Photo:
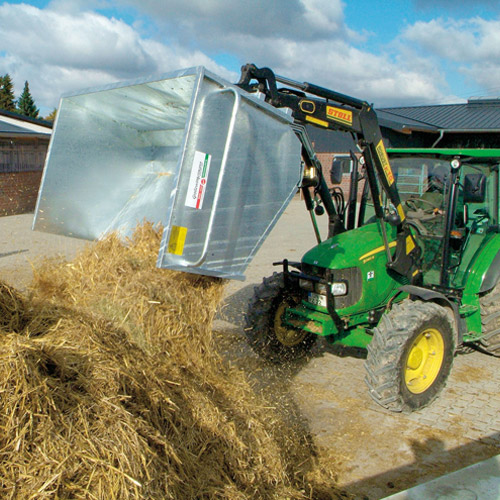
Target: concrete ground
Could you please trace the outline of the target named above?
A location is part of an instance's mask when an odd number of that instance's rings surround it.
[[[228,356],[254,376],[257,383],[275,398],[276,406],[292,407],[305,420],[315,443],[323,467],[330,468],[340,487],[358,499],[379,499],[490,458],[500,453],[500,359],[477,352],[457,356],[446,389],[430,407],[409,415],[389,413],[371,401],[364,384],[363,359],[350,353],[336,351],[322,344],[316,348],[311,359],[301,366],[288,370],[279,370],[261,361],[247,346],[243,334],[244,313],[255,286],[262,278],[280,270],[271,264],[282,259],[300,260],[302,254],[316,243],[309,218],[300,200],[294,199],[250,265],[245,282],[230,281],[227,286],[225,304],[216,325],[226,339]],[[31,278],[31,264],[40,257],[61,254],[71,258],[85,242],[31,231],[32,215],[25,215],[0,218],[0,279],[25,289]]]
[[[493,500],[500,499],[500,484],[499,480],[500,470],[500,455],[489,459],[425,483],[387,497],[383,500],[419,500],[423,499],[430,500]]]

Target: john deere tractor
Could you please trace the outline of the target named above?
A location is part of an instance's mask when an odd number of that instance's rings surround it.
[[[264,94],[266,101],[276,107],[290,109],[301,141],[304,172],[301,191],[316,230],[317,244],[298,262],[282,261],[282,272],[265,279],[256,290],[247,315],[247,335],[250,344],[258,354],[276,363],[291,361],[305,356],[319,336],[332,343],[366,349],[366,382],[371,396],[379,404],[392,411],[412,411],[428,405],[444,386],[457,350],[476,349],[500,357],[500,299],[499,150],[434,149],[386,151],[376,115],[369,103],[321,87],[276,76],[270,69],[246,65],[239,84],[245,90]],[[331,189],[305,130],[306,125],[352,133],[359,149],[351,157],[360,167],[353,169],[349,196],[345,201],[338,188]],[[326,212],[328,219],[328,236],[322,241],[315,217]],[[338,181],[339,173],[335,162],[329,174]]]

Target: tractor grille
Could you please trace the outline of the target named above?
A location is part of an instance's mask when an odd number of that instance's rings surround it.
[[[328,274],[330,274],[330,282],[341,281],[346,281],[348,286],[348,295],[335,297],[335,309],[342,309],[355,304],[360,300],[362,292],[362,278],[360,269],[356,267],[335,270],[331,271],[327,269],[303,263],[302,266],[302,272],[307,275],[311,275],[326,279]]]
[[[348,285],[348,293],[344,296],[335,297],[335,309],[341,309],[353,305],[360,300],[362,291],[362,283],[361,272],[358,267],[352,267],[333,271],[332,281],[347,281]]]

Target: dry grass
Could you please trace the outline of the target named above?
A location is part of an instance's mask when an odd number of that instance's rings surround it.
[[[213,345],[212,322],[224,289],[221,280],[154,268],[160,234],[147,224],[138,228],[133,238],[125,245],[113,236],[87,247],[73,262],[47,262],[36,270],[29,298],[0,283],[0,334],[3,340],[0,355],[0,498],[13,499],[229,499],[333,498],[334,490],[319,477],[307,436],[288,426],[262,398],[256,395],[242,372],[224,362]]]

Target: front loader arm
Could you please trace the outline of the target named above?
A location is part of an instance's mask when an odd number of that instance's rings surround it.
[[[389,268],[402,275],[407,276],[411,282],[418,273],[418,263],[420,256],[420,250],[411,234],[396,186],[395,179],[383,141],[377,116],[372,106],[365,101],[306,82],[302,83],[275,75],[269,68],[257,68],[254,64],[243,66],[238,86],[250,92],[258,91],[263,93],[270,104],[279,108],[289,108],[296,123],[303,125],[308,124],[325,129],[349,132],[356,138],[364,157],[367,177],[375,208],[375,214],[380,223],[385,245]],[[395,255],[391,254],[384,224],[385,219],[397,227],[397,245]],[[379,183],[397,212],[386,219],[379,193]],[[320,168],[319,191],[323,200],[330,195]],[[278,89],[277,83],[286,84],[289,88]],[[306,165],[316,160],[305,156]]]

